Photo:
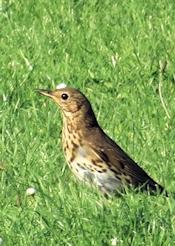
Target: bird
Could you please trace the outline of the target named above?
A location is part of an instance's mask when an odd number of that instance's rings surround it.
[[[103,194],[108,195],[120,192],[126,188],[132,188],[147,192],[150,194],[158,194],[166,192],[163,186],[158,183],[151,178],[146,171],[135,162],[118,144],[106,134],[99,124],[96,117],[89,100],[80,90],[61,84],[53,90],[47,89],[37,89],[37,92],[52,99],[58,106],[61,109],[63,121],[62,138],[63,151],[67,162],[71,170],[78,179],[92,186],[96,186]]]

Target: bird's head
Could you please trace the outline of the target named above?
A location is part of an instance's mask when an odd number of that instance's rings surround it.
[[[36,90],[41,94],[50,98],[58,105],[63,113],[64,116],[68,118],[73,118],[79,116],[79,120],[81,118],[91,117],[94,118],[94,114],[91,107],[90,103],[83,93],[82,94],[79,90],[69,87],[63,87],[63,88],[58,86],[56,90],[51,91],[51,90],[40,89]]]

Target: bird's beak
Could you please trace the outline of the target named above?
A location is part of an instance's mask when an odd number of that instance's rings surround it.
[[[51,90],[39,89],[34,90],[42,95],[47,96],[52,98],[53,96],[52,91]]]

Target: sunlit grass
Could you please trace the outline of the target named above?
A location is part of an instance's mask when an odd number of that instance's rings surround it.
[[[0,55],[0,82],[1,118],[0,125],[2,134],[1,141],[1,160],[0,164],[1,188],[0,237],[6,245],[111,245],[115,242],[119,245],[173,245],[175,238],[175,203],[173,197],[149,196],[141,193],[137,194],[132,191],[120,197],[105,198],[96,190],[79,183],[72,175],[65,162],[61,146],[60,136],[62,123],[59,111],[54,103],[37,95],[34,90],[38,88],[55,88],[57,84],[63,81],[73,87],[79,88],[90,100],[101,125],[110,136],[123,148],[157,181],[166,187],[169,192],[174,192],[175,168],[175,144],[175,71],[175,40],[174,1],[129,1],[105,1],[3,1],[0,6]],[[37,191],[33,196],[28,196],[25,191],[32,186]]]

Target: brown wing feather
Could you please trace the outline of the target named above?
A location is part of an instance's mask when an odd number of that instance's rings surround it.
[[[160,190],[161,192],[165,189],[162,186],[157,183],[133,160],[110,138],[99,128],[94,129],[95,130],[95,134],[89,134],[88,140],[88,144],[92,146],[89,146],[99,155],[102,160],[112,167],[113,167],[120,173],[124,175],[126,175],[130,177],[131,184],[136,187],[141,186],[142,186],[146,189],[152,191]],[[95,142],[95,146],[91,143],[94,143],[94,138],[92,142],[91,136],[95,136],[96,140]]]

